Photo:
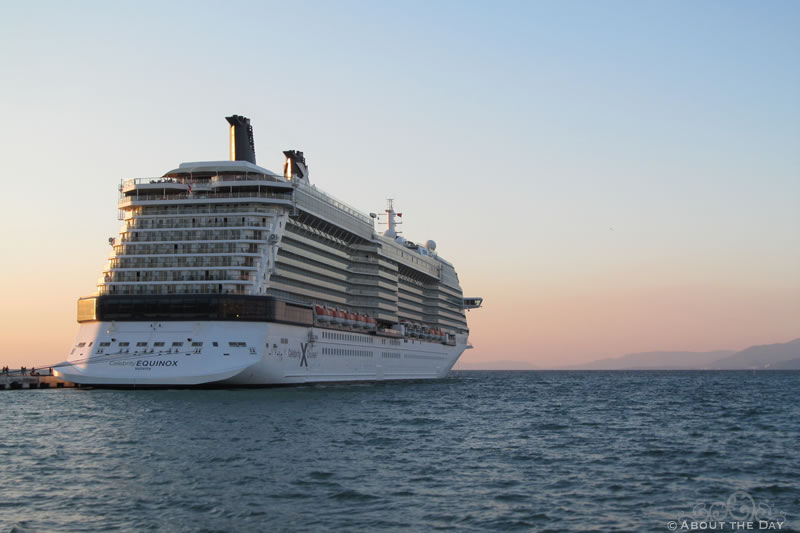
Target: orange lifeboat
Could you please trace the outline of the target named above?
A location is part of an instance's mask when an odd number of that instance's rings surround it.
[[[362,314],[356,314],[356,324],[355,324],[357,328],[363,329],[367,327],[366,319],[366,315]]]
[[[339,324],[344,325],[346,317],[345,311],[337,309],[333,311],[333,322]]]
[[[319,321],[324,322],[330,322],[331,318],[328,313],[328,310],[323,307],[319,305],[315,305],[315,313]]]

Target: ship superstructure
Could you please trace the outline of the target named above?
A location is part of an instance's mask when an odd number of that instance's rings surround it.
[[[229,117],[231,161],[185,163],[157,178],[132,179],[121,182],[119,208],[123,223],[118,237],[109,239],[112,249],[95,295],[78,300],[79,333],[67,363],[59,369],[64,378],[78,383],[108,386],[264,385],[315,382],[430,378],[444,377],[469,343],[465,309],[481,306],[481,298],[464,298],[454,266],[438,255],[433,240],[422,245],[404,239],[398,233],[399,216],[390,200],[383,215],[387,228],[381,234],[375,231],[376,214],[364,214],[311,185],[304,153],[286,150],[282,175],[256,165],[253,134],[249,119],[236,115]]]

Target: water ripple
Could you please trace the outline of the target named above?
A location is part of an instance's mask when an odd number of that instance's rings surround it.
[[[786,518],[782,531],[798,527],[800,499],[797,445],[800,440],[799,372],[460,372],[442,381],[222,391],[106,391],[52,390],[5,392],[0,447],[0,531],[356,531],[666,531],[667,522],[727,500],[735,491],[745,491],[761,509]]]

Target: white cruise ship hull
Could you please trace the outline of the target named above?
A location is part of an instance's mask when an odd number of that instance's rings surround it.
[[[466,336],[457,335],[455,345],[410,338],[392,338],[347,330],[269,323],[219,321],[95,322],[82,324],[73,350],[66,364],[58,368],[58,376],[80,385],[114,387],[206,387],[291,385],[309,383],[433,379],[445,377],[466,348]]]

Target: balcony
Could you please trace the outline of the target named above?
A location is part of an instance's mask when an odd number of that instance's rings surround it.
[[[240,229],[263,228],[268,228],[272,225],[267,222],[261,222],[247,221],[244,223],[239,222],[235,223],[233,221],[227,222],[220,221],[220,222],[193,221],[187,218],[171,219],[164,220],[160,219],[145,219],[137,218],[130,219],[125,227],[125,231],[141,230],[161,231],[173,229]]]
[[[293,188],[292,184],[281,178],[259,174],[236,175],[238,174],[227,175],[223,174],[209,177],[199,178],[186,177],[174,178],[164,177],[136,178],[123,180],[120,189],[123,193],[137,189],[143,190],[148,189],[171,188],[177,186],[191,185],[192,189],[224,186],[228,183],[247,182],[247,185],[263,183],[270,187]]]
[[[292,201],[292,193],[253,192],[201,193],[187,193],[127,196],[120,199],[118,203],[118,208],[123,209],[127,207],[141,205],[165,205],[177,202],[194,203],[206,203],[228,201],[232,199],[246,201],[264,201],[268,203],[279,203],[291,205]]]

